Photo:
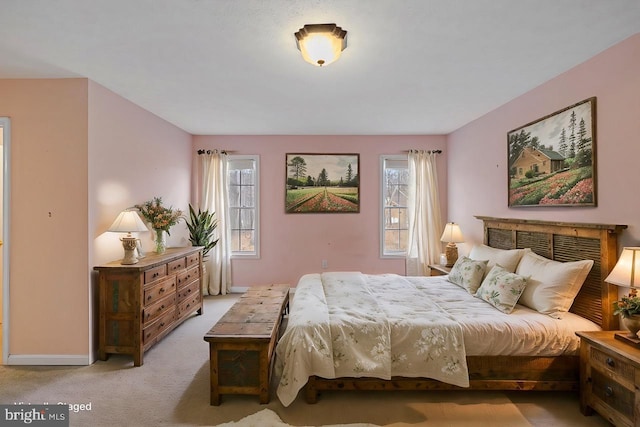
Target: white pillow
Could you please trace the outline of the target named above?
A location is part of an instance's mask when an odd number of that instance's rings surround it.
[[[469,293],[474,294],[480,285],[488,262],[485,260],[479,261],[463,256],[456,261],[448,275],[448,281],[458,285],[466,289]]]
[[[491,270],[478,289],[475,296],[484,300],[503,312],[509,314],[513,309],[521,295],[527,285],[527,278],[508,271],[496,264]]]
[[[516,249],[506,250],[494,248],[484,245],[474,245],[470,251],[469,258],[476,260],[488,260],[487,269],[485,273],[485,277],[493,266],[497,264],[501,266],[508,272],[515,272],[518,264],[524,253],[530,252],[530,249]]]
[[[584,281],[592,268],[594,260],[587,260],[568,262],[560,262],[551,260],[531,252],[524,255],[518,265],[516,273],[530,276],[527,287],[521,297],[519,303],[547,315],[560,319],[570,308]]]

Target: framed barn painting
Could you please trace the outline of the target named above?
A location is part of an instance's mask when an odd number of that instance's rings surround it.
[[[359,154],[286,154],[286,186],[285,209],[287,213],[358,213],[360,206],[359,177]]]
[[[508,207],[549,206],[596,206],[596,98],[592,97],[575,104],[521,127],[508,132]]]

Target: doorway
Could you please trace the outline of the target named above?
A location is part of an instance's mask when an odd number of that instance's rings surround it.
[[[0,209],[0,353],[2,357],[0,360],[0,364],[7,364],[9,351],[9,264],[8,260],[9,256],[8,243],[9,237],[8,224],[9,212],[8,208],[9,192],[9,165],[10,131],[10,119],[7,117],[0,117]]]

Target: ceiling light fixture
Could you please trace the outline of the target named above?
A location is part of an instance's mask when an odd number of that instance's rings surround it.
[[[297,47],[300,51],[305,61],[320,67],[330,64],[335,61],[340,57],[341,53],[347,46],[347,31],[343,30],[335,24],[308,24],[295,33]]]

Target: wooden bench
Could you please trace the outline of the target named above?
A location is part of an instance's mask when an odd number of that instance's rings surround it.
[[[289,285],[270,285],[250,288],[209,331],[203,338],[209,343],[210,353],[210,405],[220,405],[220,395],[225,394],[238,394],[259,395],[261,404],[269,403],[269,391],[274,353],[283,316],[287,313],[289,301]]]

